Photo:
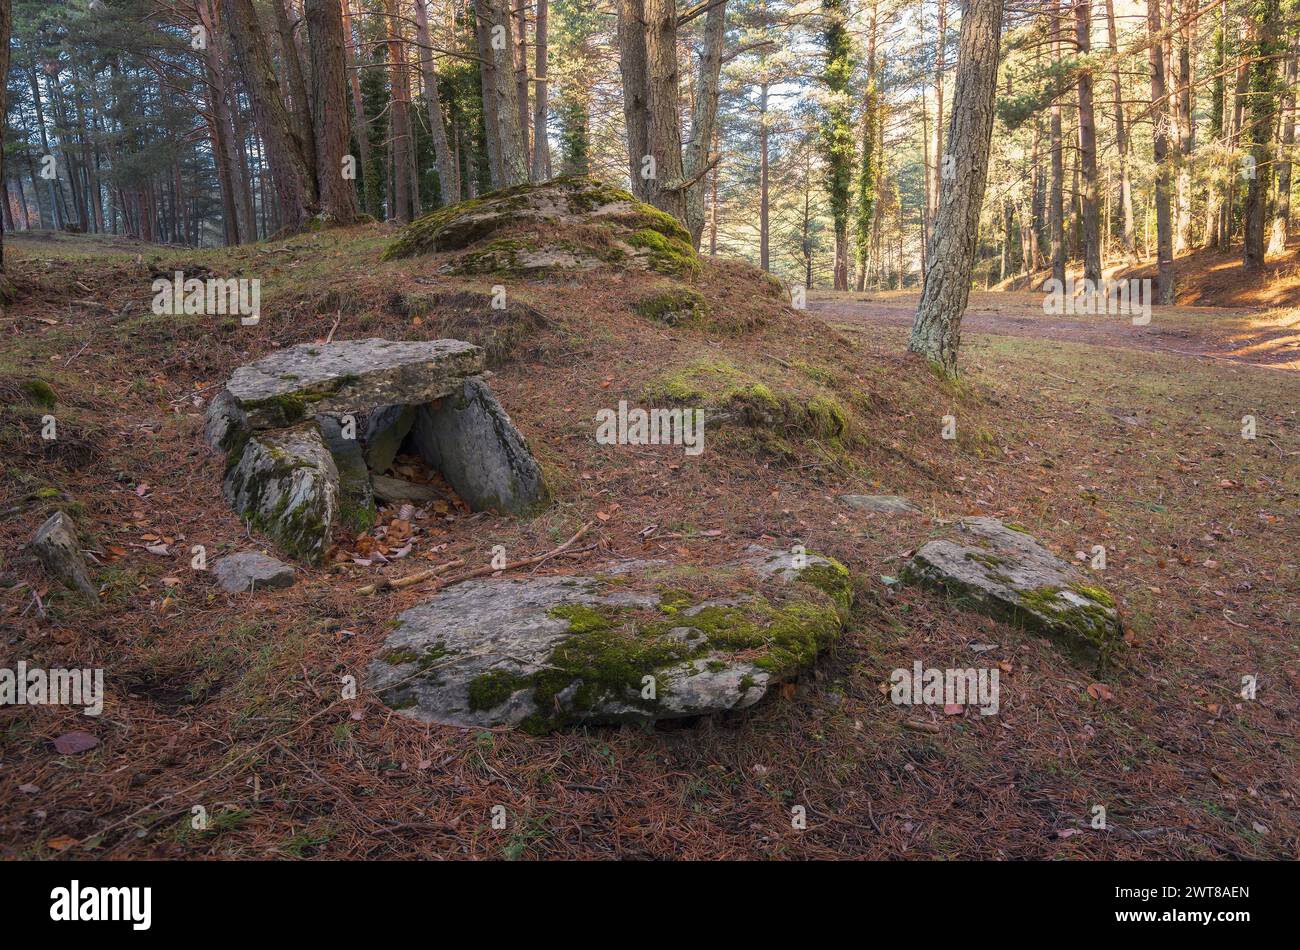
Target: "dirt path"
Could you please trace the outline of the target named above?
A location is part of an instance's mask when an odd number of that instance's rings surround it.
[[[1082,316],[1050,316],[1043,313],[1041,294],[1018,292],[973,292],[963,322],[963,333],[983,333],[1041,338],[1142,351],[1170,353],[1300,371],[1300,315],[1286,313],[1194,307],[1154,308],[1149,325],[1135,326],[1128,317]],[[808,308],[832,323],[844,326],[911,326],[919,294],[893,292],[873,294],[822,294],[809,299]]]

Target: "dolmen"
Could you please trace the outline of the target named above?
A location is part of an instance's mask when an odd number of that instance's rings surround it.
[[[206,441],[227,456],[222,492],[250,526],[270,537],[284,553],[312,564],[324,559],[336,523],[358,533],[375,524],[375,479],[384,475],[400,451],[416,455],[440,474],[470,508],[524,516],[544,506],[549,498],[539,465],[484,378],[484,354],[480,347],[461,340],[395,341],[375,338],[295,345],[238,368],[209,405],[205,428]]]

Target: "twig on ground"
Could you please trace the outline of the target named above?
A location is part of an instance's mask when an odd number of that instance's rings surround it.
[[[547,553],[509,563],[499,569],[489,565],[465,573],[441,582],[438,588],[452,585],[471,578],[515,570],[522,567],[538,564],[565,551],[585,535],[594,523],[586,523],[569,539],[558,547]],[[395,580],[388,580],[361,588],[356,592],[360,594],[372,594],[379,590],[404,588],[421,582],[463,562],[456,561],[435,569]]]

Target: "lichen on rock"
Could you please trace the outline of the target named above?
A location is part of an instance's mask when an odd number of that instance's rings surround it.
[[[1048,637],[1076,658],[1105,667],[1123,648],[1122,628],[1114,596],[1098,585],[1089,583],[1082,570],[1056,556],[1022,530],[1016,530],[993,518],[967,518],[959,522],[959,537],[930,541],[920,548],[902,570],[903,581],[947,592],[958,606],[970,608]]]
[[[630,193],[583,176],[568,176],[537,184],[523,184],[493,192],[426,214],[406,227],[383,254],[385,261],[431,254],[449,255],[437,268],[444,273],[475,274],[531,274],[590,269],[611,262],[679,277],[698,277],[702,265],[684,226],[668,214],[634,198]]]
[[[798,563],[789,552],[752,549],[740,560],[700,571],[691,581],[713,593],[691,593],[681,587],[681,570],[658,562],[627,562],[602,573],[573,577],[495,578],[457,584],[403,614],[369,670],[369,682],[389,705],[416,719],[466,726],[516,725],[536,733],[576,723],[611,723],[678,718],[746,708],[761,699],[772,685],[802,674],[841,631],[852,597],[847,569],[831,559],[813,555]],[[437,663],[419,660],[435,644],[440,651]]]

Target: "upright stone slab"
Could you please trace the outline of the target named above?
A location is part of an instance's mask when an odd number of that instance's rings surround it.
[[[402,614],[368,670],[368,682],[391,707],[419,720],[471,727],[512,724],[537,733],[574,723],[610,723],[678,718],[747,708],[764,696],[771,686],[806,672],[819,652],[839,636],[851,599],[848,570],[836,562],[813,554],[796,568],[789,552],[753,550],[737,562],[687,572],[664,562],[634,562],[611,567],[606,573],[577,576],[473,579],[446,589]],[[682,583],[707,593],[688,594]]]
[[[93,601],[98,602],[98,591],[90,578],[88,567],[82,554],[75,526],[70,517],[63,512],[56,512],[40,526],[31,543],[31,549],[47,572],[66,586],[83,594]]]
[[[368,414],[365,439],[365,454],[367,465],[376,473],[382,474],[390,467],[415,422],[418,407],[411,405],[385,406]]]
[[[412,442],[425,461],[439,470],[460,496],[474,511],[490,509],[512,514],[526,513],[545,503],[547,495],[541,472],[525,441],[482,378],[472,377],[465,381],[457,392],[437,403],[420,408],[412,433]]]
[[[338,512],[339,475],[333,458],[315,422],[309,421],[292,428],[272,433],[260,433],[250,437],[238,462],[227,471],[223,487],[227,500],[251,525],[272,537],[284,552],[312,563],[320,563],[329,545],[330,533]]]
[[[901,571],[905,582],[944,591],[960,606],[979,611],[1050,638],[1075,657],[1091,663],[1104,664],[1123,646],[1122,631],[1114,598],[1079,569],[1055,555],[1029,535],[992,518],[979,517],[959,521],[957,538],[930,541],[921,547]]]
[[[401,404],[422,404],[457,391],[465,377],[483,371],[483,350],[461,340],[391,341],[376,338],[319,344],[302,344],[285,348],[235,370],[226,388],[254,431],[293,425],[322,412],[355,413]]]
[[[347,435],[347,425],[338,415],[326,413],[316,417],[323,438],[333,457],[339,478],[339,522],[356,534],[365,531],[374,526],[376,519],[375,499],[369,471],[355,428],[357,422],[353,420],[353,438]]]

